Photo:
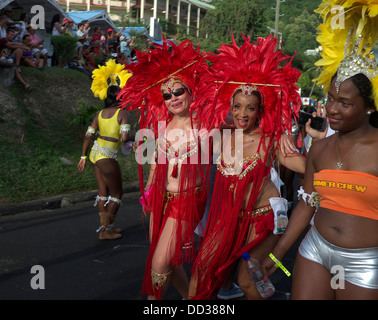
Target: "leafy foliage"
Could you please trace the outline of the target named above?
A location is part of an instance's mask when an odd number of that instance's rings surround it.
[[[78,38],[67,35],[61,35],[57,36],[52,36],[51,38],[51,42],[54,48],[54,54],[55,54],[58,61],[58,66],[62,67],[65,65],[74,58],[76,54],[76,49],[77,39]]]
[[[228,0],[226,1],[218,0],[210,2],[216,9],[208,11],[203,21],[201,28],[207,35],[207,38],[201,42],[201,49],[216,52],[216,50],[222,42],[227,43],[231,43],[231,32],[232,30],[238,44],[243,40],[239,33],[246,35],[250,35],[253,41],[259,36],[266,37],[275,27],[275,14],[276,0],[267,0],[263,1],[259,0]],[[282,49],[285,54],[291,55],[295,54],[293,65],[301,71],[303,75],[298,82],[302,90],[302,95],[306,96],[312,93],[316,96],[321,95],[321,89],[313,85],[312,79],[318,77],[318,69],[314,67],[314,63],[321,56],[308,56],[304,53],[309,49],[313,50],[319,46],[316,40],[316,35],[317,27],[321,21],[320,17],[313,12],[320,4],[321,0],[287,0],[280,3],[280,12],[278,32],[282,33],[283,45]]]

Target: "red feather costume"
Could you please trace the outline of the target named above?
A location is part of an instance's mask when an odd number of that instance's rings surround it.
[[[155,284],[151,275],[153,258],[160,236],[168,217],[177,219],[177,230],[170,240],[174,240],[172,252],[166,254],[173,254],[169,262],[171,267],[181,265],[185,262],[192,261],[195,254],[194,247],[184,245],[192,242],[195,228],[201,219],[205,208],[207,189],[207,175],[206,165],[202,165],[199,159],[200,149],[199,143],[189,144],[172,151],[170,142],[164,138],[164,133],[160,129],[159,121],[169,122],[173,116],[168,111],[162,96],[162,85],[170,91],[169,83],[180,82],[191,93],[192,101],[196,94],[196,88],[201,74],[207,72],[207,65],[199,49],[195,49],[189,40],[183,42],[179,45],[165,40],[161,46],[156,44],[156,49],[146,52],[137,52],[138,63],[127,66],[132,70],[133,76],[129,79],[128,86],[124,87],[120,93],[122,100],[121,107],[140,111],[140,129],[153,129],[157,142],[156,156],[157,160],[152,181],[151,191],[146,202],[151,211],[152,226],[150,248],[145,270],[144,282],[142,289],[143,293],[161,299],[160,290]],[[168,171],[168,162],[172,156],[184,158],[179,171],[175,165],[171,176],[179,179],[179,192],[173,196],[166,192],[166,187]],[[141,191],[144,198],[144,186],[141,165],[139,171]],[[201,122],[197,121],[195,125],[198,129],[202,128]],[[182,251],[183,246],[187,247],[183,255]],[[198,188],[198,176],[200,180],[200,188]]]
[[[198,91],[198,101],[192,106],[199,118],[207,120],[206,126],[219,125],[229,112],[231,105],[231,100],[236,90],[242,86],[246,86],[260,93],[262,109],[260,125],[261,139],[259,147],[275,152],[273,143],[278,141],[283,131],[287,129],[291,132],[291,121],[292,117],[291,104],[297,113],[301,104],[298,88],[295,83],[300,75],[299,71],[291,67],[291,59],[277,50],[277,39],[270,37],[266,39],[260,38],[253,44],[245,37],[244,45],[238,46],[233,38],[233,45],[222,44],[218,51],[218,55],[210,55],[208,59],[212,65],[210,72],[201,77],[201,85]],[[240,217],[241,213],[252,212],[257,209],[254,204],[264,183],[269,176],[271,165],[267,155],[272,153],[267,152],[264,160],[257,155],[244,158],[242,175],[231,175],[224,172],[225,166],[218,162],[216,179],[210,211],[204,239],[193,268],[197,276],[196,295],[192,299],[210,299],[218,292],[224,281],[231,271],[236,260],[245,252],[249,251],[264,240],[273,229],[274,225],[274,218],[272,213],[265,215],[256,215],[244,214]],[[215,110],[215,117],[204,117],[202,106],[211,104]],[[252,183],[252,190],[247,205],[243,210],[244,196]],[[254,237],[251,243],[244,243],[251,229],[254,233]]]

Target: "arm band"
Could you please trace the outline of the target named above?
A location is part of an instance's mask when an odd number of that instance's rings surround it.
[[[120,127],[120,134],[128,133],[129,132],[131,127],[130,124],[121,124]]]
[[[93,127],[89,126],[86,132],[85,136],[90,136],[94,135],[96,131]]]

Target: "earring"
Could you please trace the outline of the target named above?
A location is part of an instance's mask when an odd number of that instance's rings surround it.
[[[369,117],[372,113],[372,111],[370,109],[367,113],[368,116],[369,114]]]

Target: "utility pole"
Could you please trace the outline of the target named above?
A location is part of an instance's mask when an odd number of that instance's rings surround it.
[[[285,2],[285,0],[276,0],[276,8],[271,8],[276,11],[275,14],[275,27],[274,34],[276,38],[278,38],[279,32],[278,33],[279,25],[279,18],[284,14],[280,15],[280,6],[281,2]]]

